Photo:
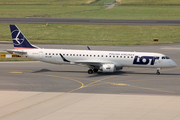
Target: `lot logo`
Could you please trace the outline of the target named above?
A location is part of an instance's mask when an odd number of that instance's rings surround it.
[[[145,56],[140,56],[142,57],[136,56],[135,57],[133,63],[134,64],[142,65],[146,65],[150,63],[150,65],[154,65],[156,59],[159,59],[159,57]]]
[[[25,39],[21,32],[22,31],[16,30],[15,30],[11,33],[12,35],[12,37],[14,45],[19,45],[23,43]]]

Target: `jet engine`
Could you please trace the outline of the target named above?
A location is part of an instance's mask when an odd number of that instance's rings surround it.
[[[100,68],[101,71],[102,69],[102,72],[115,72],[116,70],[116,68],[114,64],[103,64]]]

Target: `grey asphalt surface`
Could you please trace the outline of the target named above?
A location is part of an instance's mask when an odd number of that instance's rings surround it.
[[[104,24],[121,25],[180,25],[180,20],[143,20],[133,19],[135,20],[129,19],[79,19],[63,18],[0,18],[0,23],[38,23],[47,24],[45,23],[54,24]]]
[[[119,94],[146,94],[169,95],[180,95],[180,54],[180,44],[178,43],[176,44],[155,45],[141,46],[89,46],[93,50],[115,50],[120,51],[155,52],[162,53],[168,56],[178,64],[178,66],[174,68],[161,69],[161,75],[155,75],[156,69],[144,68],[125,68],[121,71],[114,73],[110,73],[106,74],[100,72],[92,74],[87,74],[88,68],[73,65],[57,65],[40,62],[37,61],[33,62],[0,62],[0,90],[17,91],[26,91],[49,92],[67,92],[75,89],[82,86],[87,86],[72,92],[77,93],[82,93]],[[50,48],[79,49],[87,49],[85,45],[41,45],[35,44],[38,46],[44,48]],[[13,48],[11,44],[0,44],[0,51]]]

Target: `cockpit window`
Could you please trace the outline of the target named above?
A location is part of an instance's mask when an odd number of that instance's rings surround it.
[[[170,58],[166,56],[162,56],[162,59],[170,59]]]
[[[165,56],[166,59],[171,59],[169,57]]]

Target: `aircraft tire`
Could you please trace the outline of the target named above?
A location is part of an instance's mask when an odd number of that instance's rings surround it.
[[[88,71],[88,74],[92,74],[93,72],[92,68],[91,70],[90,68]]]
[[[157,75],[160,75],[160,72],[156,72]]]

